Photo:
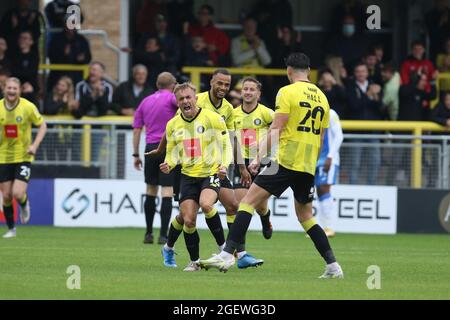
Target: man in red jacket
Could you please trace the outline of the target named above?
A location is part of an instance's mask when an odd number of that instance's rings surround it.
[[[421,74],[425,74],[427,77],[427,81],[426,90],[428,93],[431,89],[430,82],[436,78],[437,72],[432,62],[424,57],[425,51],[425,47],[423,43],[419,41],[415,41],[412,45],[412,55],[407,58],[402,64],[401,69],[401,76],[402,84],[409,84],[411,80],[411,75],[414,73]]]
[[[199,10],[198,15],[197,22],[189,26],[188,33],[191,37],[201,37],[205,40],[210,57],[214,65],[218,65],[219,57],[224,55],[228,53],[230,46],[230,41],[227,35],[221,30],[215,27],[212,20],[212,17],[214,13],[214,9],[208,5],[202,5]]]

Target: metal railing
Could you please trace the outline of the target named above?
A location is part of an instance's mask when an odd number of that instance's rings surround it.
[[[441,179],[436,185],[449,187],[450,135],[435,136],[427,134],[431,132],[442,133],[450,133],[450,129],[428,122],[357,121],[342,121],[342,125],[345,131],[360,132],[372,132],[376,134],[345,134],[346,139],[342,150],[343,160],[342,165],[344,166],[354,158],[346,148],[360,150],[363,155],[371,152],[376,147],[388,151],[393,154],[400,150],[403,158],[409,161],[401,165],[402,169],[407,171],[408,187],[420,188],[427,185],[424,181],[424,173],[429,166],[429,161],[433,162],[432,171],[440,175],[434,179]],[[60,136],[72,132],[77,135],[77,139],[67,140],[65,144],[54,145],[55,150],[70,146],[77,158],[63,160],[68,166],[75,161],[84,166],[103,166],[106,178],[116,178],[123,164],[118,161],[124,151],[124,136],[131,131],[132,117],[126,116],[85,117],[79,120],[75,120],[70,116],[45,116],[47,123],[51,125],[52,136]],[[51,165],[55,164],[45,156],[37,157],[39,163]],[[101,153],[104,157],[99,157],[98,147],[106,152]],[[107,160],[109,164],[102,164],[100,159]],[[130,158],[127,153],[124,158]],[[60,165],[62,159],[57,159]],[[385,163],[392,163],[391,159]],[[368,166],[365,162],[362,166]]]
[[[248,75],[273,76],[286,76],[286,69],[280,69],[258,68],[225,68],[233,75]],[[189,74],[190,79],[192,83],[197,87],[197,91],[200,91],[201,75],[206,74],[213,74],[217,68],[213,67],[196,67],[186,66],[182,68],[182,72]],[[311,70],[310,75],[310,80],[313,82],[317,82],[317,70]]]
[[[420,188],[422,184],[422,147],[421,149],[422,140],[419,138],[424,135],[424,132],[445,132],[450,133],[450,129],[441,126],[435,123],[429,122],[396,121],[346,121],[342,121],[342,126],[345,131],[363,131],[365,132],[370,131],[377,132],[381,131],[404,132],[412,133],[412,143],[417,147],[412,150],[411,184],[411,186],[415,188]]]

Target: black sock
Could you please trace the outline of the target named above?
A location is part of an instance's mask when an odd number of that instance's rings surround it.
[[[246,211],[239,211],[234,222],[229,234],[224,251],[229,252],[227,253],[233,254],[235,250],[242,251],[242,245],[245,244],[245,237],[252,218],[252,214]]]
[[[163,197],[162,200],[160,215],[161,215],[161,223],[160,236],[167,237],[167,232],[169,225],[172,212],[172,197]]]
[[[212,217],[208,218],[206,218],[206,222],[208,226],[216,241],[217,245],[222,245],[225,243],[225,239],[224,232],[219,214],[216,212]]]
[[[197,261],[199,258],[199,244],[200,240],[199,235],[195,227],[191,229],[184,227],[183,230],[186,246],[187,249],[189,253],[191,261]],[[192,233],[192,229],[194,230]]]
[[[147,233],[153,233],[153,222],[156,209],[156,197],[147,195],[144,204],[144,209],[146,221]]]
[[[228,228],[228,232],[227,236],[226,241],[228,241],[230,236],[230,231],[234,223],[227,223]]]
[[[7,226],[9,230],[13,229],[15,227],[14,214],[14,210],[12,205],[11,203],[8,207],[6,204],[3,204],[3,206],[4,214]]]
[[[328,264],[330,264],[336,262],[333,252],[331,248],[327,237],[323,229],[317,224],[316,224],[307,231],[307,232],[314,244],[316,248],[319,252],[326,262]]]
[[[267,210],[267,211],[266,215],[262,216],[261,214],[260,216],[261,222],[263,226],[263,227],[268,228],[270,225],[270,212],[271,214],[270,210]]]
[[[175,244],[183,230],[183,225],[182,225],[174,218],[171,223],[169,228],[167,245],[168,247],[173,248]]]

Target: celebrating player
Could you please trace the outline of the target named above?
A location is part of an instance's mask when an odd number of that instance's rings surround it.
[[[9,230],[2,238],[12,238],[16,236],[16,231],[12,203],[13,197],[20,205],[20,214],[21,222],[25,224],[30,220],[30,207],[26,191],[31,173],[31,163],[45,135],[47,127],[43,118],[34,104],[27,100],[21,97],[21,84],[19,79],[15,78],[10,78],[6,81],[5,92],[5,98],[0,101],[0,188],[3,193],[3,208],[7,225]],[[32,141],[31,133],[32,125],[38,126],[39,130],[33,142]]]
[[[179,163],[181,164],[180,210],[184,224],[183,229],[186,245],[191,261],[183,271],[195,271],[200,270],[199,263],[199,237],[196,227],[197,212],[200,207],[206,216],[210,216],[208,224],[216,239],[220,238],[225,242],[223,230],[219,214],[210,214],[218,211],[213,205],[217,200],[220,186],[219,179],[224,179],[228,167],[232,160],[232,150],[225,121],[216,113],[206,109],[201,109],[196,106],[197,99],[195,95],[195,87],[189,83],[185,83],[176,86],[174,91],[181,113],[168,122],[166,129],[167,148],[165,162],[160,165],[161,171],[167,174]],[[171,267],[176,267],[173,250],[164,246],[162,249],[165,265]]]
[[[332,185],[336,184],[337,177],[339,172],[339,160],[340,162],[339,151],[340,147],[343,141],[343,132],[339,121],[339,117],[333,109],[330,109],[330,126],[326,129],[321,151],[317,165],[315,179],[315,184],[317,188],[317,192],[319,197],[319,215],[321,223],[327,237],[331,237],[335,236],[335,233],[331,227],[331,217],[334,211],[334,205],[333,198],[330,192]]]
[[[251,175],[251,180],[245,180],[249,175],[241,175],[242,172],[248,173],[247,168],[256,154],[258,148],[253,148],[264,134],[266,134],[273,120],[273,111],[262,104],[258,103],[261,95],[261,83],[253,77],[248,77],[243,79],[242,84],[242,105],[233,110],[234,131],[236,136],[236,140],[234,144],[236,162],[241,165],[246,165],[242,168],[235,165],[233,184],[238,202],[242,200],[247,193],[250,184],[257,175]],[[270,239],[272,235],[272,227],[269,219],[270,215],[270,211],[267,205],[267,201],[262,202],[261,207],[255,208],[261,218],[263,235],[266,239]],[[238,259],[238,267],[246,265],[242,259]],[[246,253],[238,253],[239,258]]]
[[[314,175],[325,128],[329,127],[329,106],[326,98],[322,91],[308,80],[310,60],[304,53],[293,53],[286,60],[288,78],[291,84],[280,89],[277,95],[275,116],[266,138],[260,144],[260,149],[257,156],[249,166],[251,172],[256,173],[260,166],[261,158],[265,156],[272,145],[277,134],[279,134],[279,146],[274,161],[259,174],[240,204],[237,216],[226,243],[225,250],[209,259],[200,261],[200,267],[208,269],[213,267],[225,272],[235,263],[233,252],[242,250],[245,245],[245,236],[255,209],[272,194],[278,197],[289,187],[293,190],[297,217],[302,226],[311,238],[316,248],[326,262],[326,269],[320,278],[343,278],[343,270],[337,262],[326,235],[322,228],[318,225],[312,213],[312,204],[314,189]],[[276,168],[272,174],[264,174]]]

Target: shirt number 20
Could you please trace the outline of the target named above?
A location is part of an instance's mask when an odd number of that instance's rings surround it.
[[[320,124],[322,121],[325,114],[325,110],[320,106],[318,106],[312,109],[310,104],[307,102],[301,102],[299,103],[300,107],[308,109],[304,117],[297,128],[297,131],[304,132],[311,132],[314,134],[318,135],[321,133],[321,129]],[[319,116],[320,118],[319,124],[318,128],[314,127],[317,122]],[[307,123],[309,119],[311,119],[309,127]]]

